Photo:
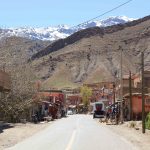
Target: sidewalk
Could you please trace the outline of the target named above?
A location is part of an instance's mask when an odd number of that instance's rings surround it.
[[[29,137],[41,130],[45,128],[51,124],[53,122],[43,122],[41,123],[35,124],[31,123],[21,124],[22,123],[12,124],[6,124],[3,130],[0,131],[0,150],[4,150],[6,148],[11,147],[11,146],[16,144],[24,139]]]

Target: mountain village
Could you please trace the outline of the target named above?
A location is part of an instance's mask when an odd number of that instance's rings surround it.
[[[55,39],[49,35],[46,42],[38,41],[40,36],[27,39],[28,34],[23,37],[12,35],[7,36],[8,32],[14,32],[6,29],[1,31],[0,36],[6,36],[1,39],[0,48],[1,65],[0,74],[0,142],[4,134],[12,130],[18,125],[27,127],[29,123],[34,128],[43,130],[48,129],[48,125],[52,126],[52,132],[55,132],[54,125],[58,123],[58,128],[68,119],[79,118],[75,128],[80,127],[80,130],[86,130],[87,126],[81,120],[86,117],[85,123],[91,120],[99,126],[108,128],[113,131],[122,133],[122,136],[132,142],[139,148],[141,143],[141,150],[148,150],[150,146],[150,141],[146,141],[150,136],[150,48],[150,16],[135,20],[130,19],[126,21],[116,22],[117,18],[112,18],[107,20],[107,25],[92,27],[87,25],[73,31],[70,29],[62,28],[65,32],[59,37],[55,35]],[[0,143],[0,149],[6,149],[21,141],[8,140],[8,143]],[[127,137],[123,131],[132,132],[134,139]],[[2,51],[7,49],[7,55]],[[140,134],[143,140],[139,140]],[[81,125],[77,125],[80,121],[82,122]],[[40,125],[45,125],[45,127],[40,127]],[[53,41],[48,41],[49,39],[53,39]],[[96,133],[94,128],[92,132]],[[6,142],[8,137],[5,136]],[[113,23],[112,19],[115,19]]]

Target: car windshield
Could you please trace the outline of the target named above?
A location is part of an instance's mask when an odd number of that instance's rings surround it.
[[[100,104],[96,104],[96,110],[102,110],[102,106],[104,105]]]

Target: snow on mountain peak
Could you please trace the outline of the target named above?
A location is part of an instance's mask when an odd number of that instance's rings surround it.
[[[31,39],[48,40],[53,41],[61,38],[65,38],[70,35],[80,30],[88,28],[97,26],[100,27],[104,27],[118,24],[122,24],[127,22],[135,20],[133,18],[129,18],[125,16],[118,16],[116,17],[110,17],[104,20],[99,20],[87,22],[78,26],[74,27],[70,27],[66,25],[62,24],[55,27],[50,27],[52,26],[46,27],[40,27],[36,28],[30,27],[10,28],[6,29],[0,29],[0,38],[6,37],[15,36],[23,37]]]

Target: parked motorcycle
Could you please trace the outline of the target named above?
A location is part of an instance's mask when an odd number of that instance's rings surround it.
[[[38,121],[38,119],[36,114],[32,115],[32,121],[35,123],[39,122]]]

